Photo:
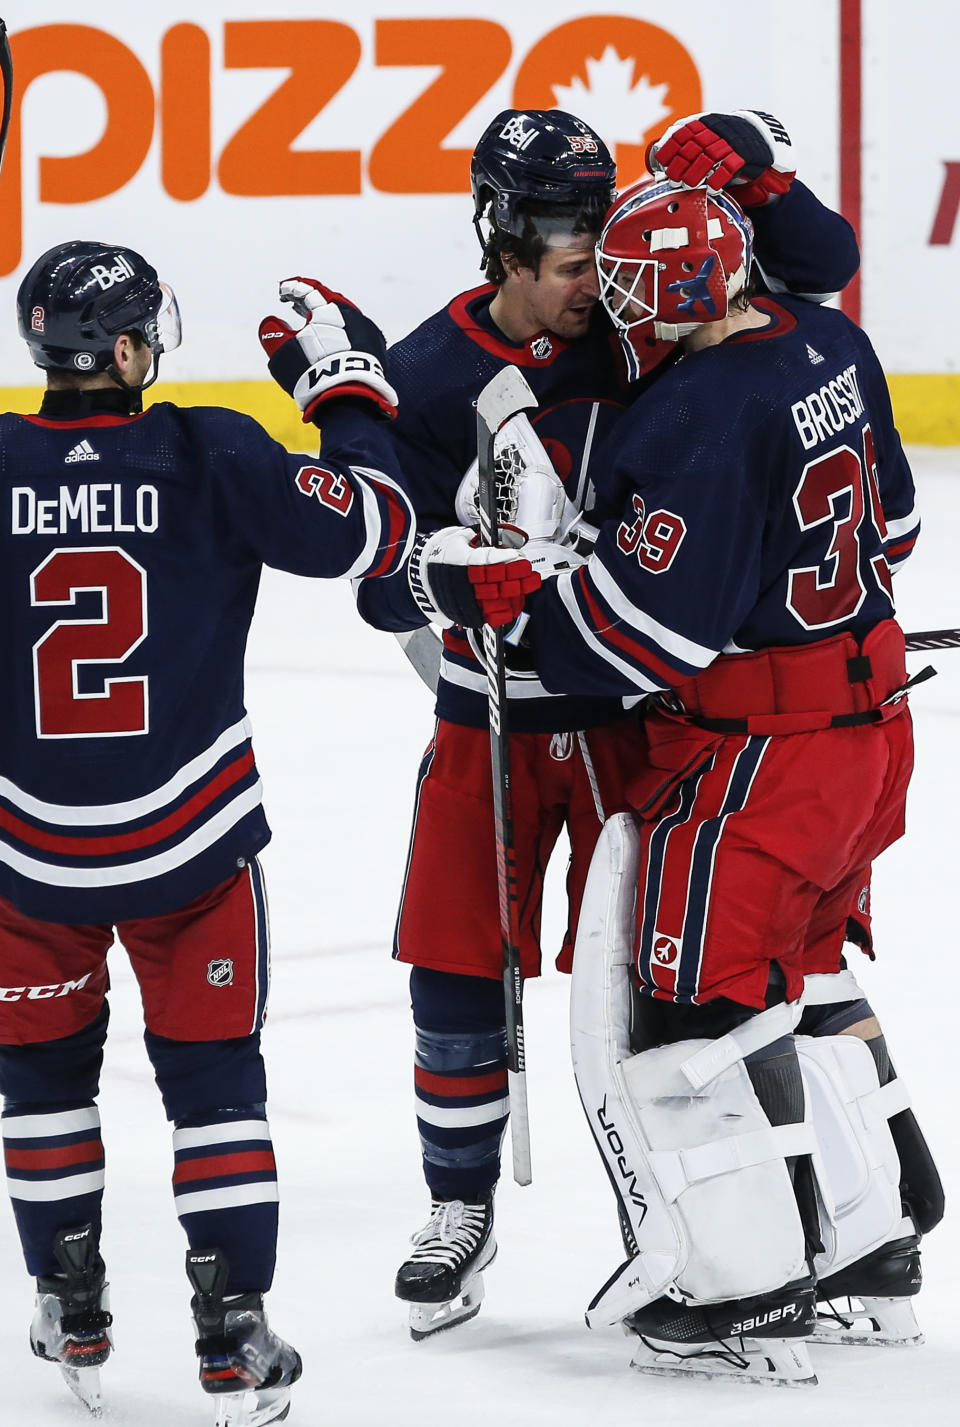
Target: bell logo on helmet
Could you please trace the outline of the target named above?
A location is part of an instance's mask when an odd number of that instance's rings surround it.
[[[116,285],[127,281],[134,276],[134,269],[126,258],[122,254],[118,256],[116,264],[110,267],[102,264],[96,264],[91,267],[91,273],[98,283],[102,291],[106,291]]]
[[[500,131],[500,137],[519,151],[525,149],[532,141],[538,137],[540,131],[535,128],[527,129],[528,116],[521,114],[511,118]]]

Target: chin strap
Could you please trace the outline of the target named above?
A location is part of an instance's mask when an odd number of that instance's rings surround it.
[[[152,375],[144,382],[140,384],[134,384],[127,382],[113,363],[105,368],[106,375],[130,397],[130,414],[136,414],[142,411],[142,393],[154,384],[158,378],[159,372],[159,352],[152,352]]]

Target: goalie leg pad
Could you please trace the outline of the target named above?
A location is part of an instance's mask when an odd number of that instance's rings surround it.
[[[710,1303],[777,1290],[805,1271],[804,1235],[786,1159],[813,1150],[812,1127],[803,1122],[772,1126],[755,1093],[743,1058],[792,1032],[800,1007],[781,1003],[715,1040],[689,1040],[631,1055],[629,1029],[639,838],[631,816],[624,814],[608,820],[591,864],[579,925],[571,999],[571,1036],[576,1080],[591,1130],[640,1252],[616,1272],[592,1302],[586,1318],[591,1325],[617,1322],[663,1294]]]

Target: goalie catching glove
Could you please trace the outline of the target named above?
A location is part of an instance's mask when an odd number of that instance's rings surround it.
[[[280,282],[280,300],[291,304],[307,323],[297,331],[276,315],[265,318],[259,326],[259,341],[267,354],[270,374],[295,400],[303,413],[304,422],[317,421],[322,402],[352,397],[373,405],[377,413],[391,418],[396,415],[398,396],[384,376],[385,340],[378,327],[345,297],[315,280],[297,277]]]
[[[647,151],[647,165],[653,174],[662,173],[671,180],[692,187],[704,186],[715,191],[726,189],[741,207],[758,207],[787,192],[796,174],[791,142],[783,126],[771,115],[757,111],[741,110],[726,114],[710,113],[688,116],[671,126]]]
[[[446,627],[456,624],[466,628],[479,628],[483,623],[498,627],[512,623],[522,611],[526,596],[538,588],[542,580],[518,550],[480,545],[474,533],[461,527],[448,527],[417,538],[408,566],[408,578],[412,594],[418,606],[431,622]]]

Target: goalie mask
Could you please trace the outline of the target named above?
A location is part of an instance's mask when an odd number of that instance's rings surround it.
[[[116,245],[73,240],[51,249],[42,255],[23,278],[17,297],[18,326],[34,364],[42,368],[90,374],[105,371],[121,386],[128,386],[113,368],[115,340],[120,334],[134,332],[142,338],[153,358],[153,374],[138,390],[156,381],[160,354],[180,346],[180,314],[173,291],[158,279],[155,269],[133,250]]]
[[[573,233],[591,226],[597,232],[615,195],[616,165],[602,139],[583,121],[561,110],[506,110],[497,115],[478,140],[471,163],[471,186],[474,202],[474,223],[486,262],[496,233],[523,237],[532,225],[547,244],[565,245]],[[556,207],[556,216],[530,218],[530,205]],[[482,224],[487,219],[490,230],[485,236]]]
[[[633,380],[638,374],[644,358],[644,344],[652,333],[661,340],[676,341],[705,323],[726,319],[732,301],[746,286],[752,262],[753,229],[750,221],[726,193],[714,193],[661,180],[646,180],[625,190],[611,210],[596,250],[601,300],[620,336]]]

